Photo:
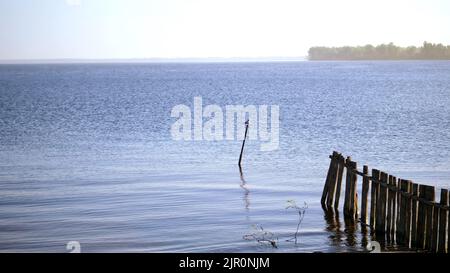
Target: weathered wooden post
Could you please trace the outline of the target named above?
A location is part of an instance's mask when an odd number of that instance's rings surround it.
[[[448,206],[447,208],[447,218],[448,222],[447,231],[447,253],[450,253],[450,212]],[[449,201],[448,201],[450,204],[450,197],[449,195]]]
[[[389,232],[389,236],[391,240],[391,241],[395,241],[396,230],[397,226],[397,220],[396,201],[398,192],[397,191],[397,178],[394,176],[390,175],[389,177],[388,190],[388,225],[390,225]]]
[[[439,220],[439,235],[438,248],[438,252],[443,253],[447,253],[446,237],[448,213],[448,210],[440,207],[439,212],[440,215]],[[449,205],[449,194],[448,190],[445,189],[441,189],[440,205],[448,207]]]
[[[330,176],[331,176],[332,170],[334,163],[334,157],[336,152],[332,152],[334,153],[330,156],[330,163],[326,179],[324,185],[324,187],[321,200],[321,204],[323,209],[326,210],[327,208],[326,204],[326,200],[328,195],[329,189],[328,190],[329,186]]]
[[[386,211],[387,189],[387,180],[388,174],[384,172],[381,172],[380,176],[379,191],[379,197],[377,201],[376,228],[376,233],[380,235],[384,235],[386,231]]]
[[[333,163],[330,163],[330,165],[327,176],[325,181],[323,190],[321,200],[321,204],[323,209],[326,210],[326,199],[328,192],[328,184],[329,178],[331,171],[331,164]]]
[[[344,213],[344,217],[347,217],[349,212],[349,206],[350,200],[349,202],[350,197],[350,193],[351,181],[350,183],[351,177],[351,171],[349,166],[350,166],[351,157],[349,155],[345,161],[346,173],[346,181],[344,193],[344,209],[343,207]]]
[[[438,252],[438,248],[439,232],[439,219],[440,213],[439,204],[435,203],[433,205],[433,226],[431,242],[430,250],[433,252]]]
[[[330,178],[328,188],[328,192],[326,202],[326,207],[329,209],[333,208],[334,204],[334,200],[336,189],[336,185],[339,168],[339,156],[341,155],[336,152],[337,153],[333,153],[332,164],[332,170],[330,174]]]
[[[412,206],[411,227],[411,247],[417,247],[417,237],[418,217],[418,202],[417,198],[419,197],[419,185],[414,183],[412,185]]]
[[[398,191],[397,198],[397,212],[399,216],[398,215],[397,221],[396,240],[398,244],[402,244],[403,243],[404,233],[404,224],[405,226],[404,213],[403,208],[404,208],[403,204],[404,200],[404,196],[402,194],[405,190],[405,180],[401,179],[398,180],[398,184],[397,191]]]
[[[352,179],[352,190],[351,194],[352,198],[352,204],[353,204],[352,208],[353,219],[357,219],[358,215],[358,201],[357,184],[357,180],[358,176],[356,172],[357,170],[357,163],[355,162],[353,162]]]
[[[341,192],[341,188],[343,176],[343,172],[345,167],[345,161],[344,157],[340,154],[339,153],[338,163],[339,167],[337,183],[336,187],[336,191],[334,208],[337,209],[339,208],[340,196]]]
[[[398,195],[400,199],[399,206],[399,210],[398,212],[400,217],[399,217],[396,236],[397,240],[397,243],[405,245],[409,245],[409,235],[406,234],[409,233],[410,223],[409,225],[410,214],[408,210],[409,207],[408,204],[409,199],[407,195],[410,191],[410,186],[411,182],[400,178],[399,182],[399,186],[400,194]]]
[[[362,188],[361,207],[361,222],[365,227],[368,223],[368,200],[369,186],[370,180],[369,182],[368,171],[368,166],[364,164],[363,169],[363,181]]]
[[[405,221],[404,240],[404,244],[408,247],[410,246],[411,232],[411,208],[412,204],[411,202],[412,186],[412,182],[408,180],[407,182],[406,180],[406,185],[405,206]]]
[[[380,178],[382,183],[379,185],[381,185],[380,189],[381,193],[380,197],[381,203],[381,211],[380,209],[381,214],[380,214],[382,230],[383,233],[386,233],[387,229],[386,230],[387,212],[388,192],[388,179],[389,175],[387,173],[383,172],[382,171]]]
[[[426,191],[426,186],[424,185],[419,185],[419,193],[418,212],[417,233],[417,248],[424,248],[425,246],[425,236],[426,216],[426,209],[424,201],[425,201]]]
[[[346,165],[347,169],[345,196],[344,209],[344,216],[355,220],[357,216],[357,194],[356,190],[357,176],[355,172],[357,168],[357,163],[352,161],[349,156],[346,161]]]
[[[390,236],[392,241],[396,240],[395,239],[396,232],[397,226],[397,216],[398,218],[396,203],[397,205],[397,198],[398,194],[397,189],[397,179],[395,176],[391,176],[391,185],[390,189],[391,191],[389,196],[391,197],[391,211],[392,209],[391,216],[391,234]]]
[[[370,224],[372,231],[376,229],[376,216],[378,204],[379,182],[379,176],[380,174],[378,170],[374,169],[372,169],[372,174],[371,179],[372,183],[371,184],[371,201],[370,220]]]
[[[248,119],[245,123],[245,132],[243,141],[242,145],[239,159],[238,164],[240,168],[241,166],[241,164],[243,152],[247,135],[249,125],[249,121]]]
[[[340,193],[339,176],[339,168],[343,167],[340,163],[339,159],[341,155],[335,151],[330,157],[330,164],[322,195],[321,202],[322,208],[325,210],[331,209],[335,202],[339,202],[334,200],[335,194],[339,199],[339,194],[336,194],[336,189],[338,187]]]
[[[390,241],[392,240],[391,231],[392,233],[392,220],[393,216],[392,209],[392,201],[393,193],[391,188],[392,186],[393,176],[389,174],[387,184],[387,189],[388,195],[387,200],[386,225],[386,230],[387,240]]]
[[[426,224],[425,233],[426,237],[425,242],[425,249],[430,250],[431,250],[433,237],[432,239],[433,229],[433,220],[434,206],[429,203],[435,201],[435,188],[431,186],[426,186],[426,193],[425,197],[426,201],[430,201],[425,204],[426,208]]]
[[[450,191],[449,193],[449,197],[447,203],[446,211],[447,219],[447,229],[446,244],[447,248],[446,253],[450,253],[450,212],[449,208],[450,202]]]

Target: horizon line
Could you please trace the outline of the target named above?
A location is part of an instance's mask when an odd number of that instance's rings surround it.
[[[0,60],[0,64],[59,64],[82,63],[154,63],[172,63],[183,62],[187,63],[192,62],[247,62],[251,61],[258,62],[270,61],[277,62],[302,61],[308,61],[308,56],[291,57],[287,56],[273,56],[271,57],[167,57],[139,58],[62,58],[40,59],[8,59]]]

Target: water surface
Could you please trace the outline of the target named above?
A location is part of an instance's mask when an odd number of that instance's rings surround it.
[[[67,241],[80,241],[83,252],[335,252],[361,251],[367,239],[358,227],[346,226],[341,216],[337,219],[323,214],[319,202],[329,162],[328,156],[334,149],[350,156],[356,161],[416,182],[449,188],[450,181],[450,61],[420,61],[382,62],[296,62],[272,63],[147,64],[1,65],[0,73],[0,252],[65,252]],[[202,96],[204,104],[280,105],[280,149],[270,152],[260,152],[260,142],[250,140],[246,146],[243,167],[244,182],[240,177],[237,161],[240,149],[240,141],[192,142],[172,141],[169,128],[175,119],[169,116],[173,106],[179,104],[193,105],[194,96]],[[252,232],[252,225],[260,225],[278,237],[278,249],[242,239]],[[295,211],[285,209],[287,200],[294,200],[301,206],[305,201],[309,207],[301,226],[298,244],[286,241],[295,231],[297,220]]]

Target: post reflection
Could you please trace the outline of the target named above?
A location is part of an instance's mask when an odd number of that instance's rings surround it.
[[[344,232],[346,235],[346,244],[347,246],[351,246],[353,247],[357,245],[357,237],[356,233],[358,230],[358,226],[356,221],[355,220],[355,219],[348,217],[344,217],[344,221],[345,227]]]
[[[249,195],[250,191],[247,186],[247,183],[244,177],[242,167],[239,165],[240,178],[241,182],[240,186],[244,191],[244,197],[243,197],[245,204],[245,209],[248,210],[249,210],[250,204]]]
[[[358,220],[348,217],[344,217],[342,223],[340,220],[340,215],[338,210],[332,209],[324,210],[324,217],[326,224],[326,230],[329,234],[330,245],[335,248],[348,247],[352,247],[356,251],[365,250],[368,243],[370,239],[370,229],[366,226],[362,226],[360,230]]]
[[[330,233],[331,234],[327,237],[330,239],[330,245],[334,247],[340,247],[344,236],[341,230],[340,222],[339,217],[339,212],[336,210],[324,210],[324,218],[326,222],[326,231]]]

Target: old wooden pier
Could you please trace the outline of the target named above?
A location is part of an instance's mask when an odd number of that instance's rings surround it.
[[[450,244],[449,211],[449,193],[448,189],[442,189],[439,203],[435,202],[435,187],[426,185],[420,185],[408,180],[401,179],[380,170],[372,169],[369,176],[369,166],[363,166],[363,171],[358,171],[357,164],[350,157],[344,158],[339,152],[332,152],[330,164],[321,200],[322,208],[327,211],[338,209],[340,200],[342,182],[345,170],[345,181],[343,210],[346,220],[360,221],[362,227],[368,227],[378,240],[382,240],[411,248],[434,252],[449,253]],[[362,177],[361,199],[359,204],[357,190],[358,175]]]

